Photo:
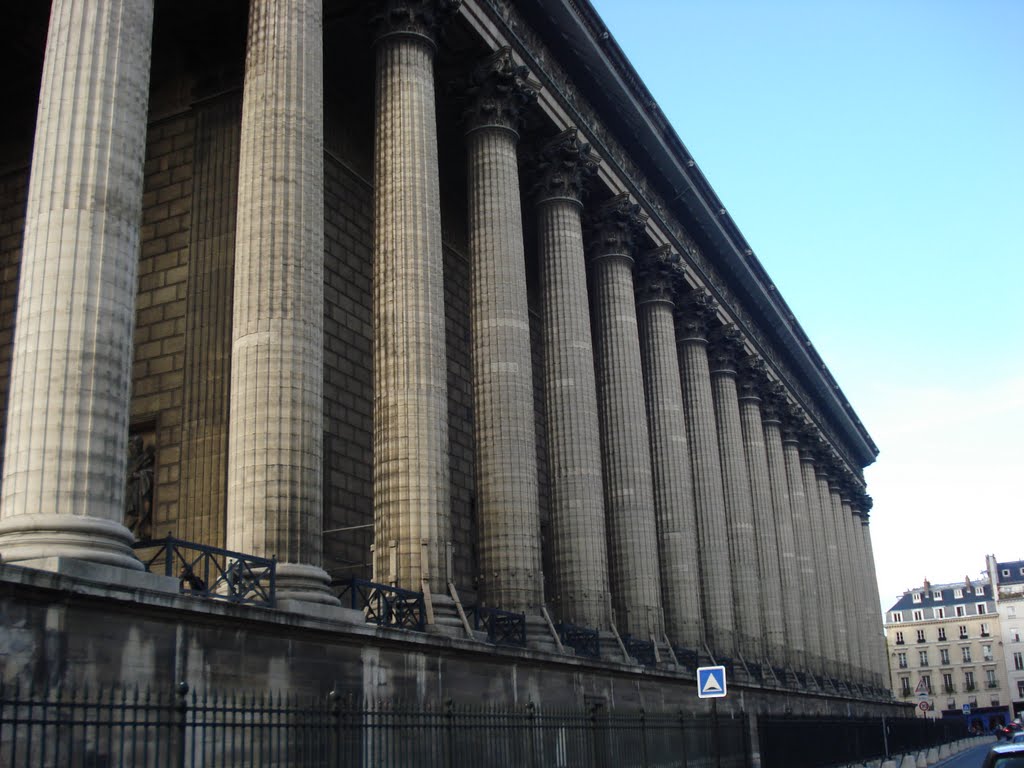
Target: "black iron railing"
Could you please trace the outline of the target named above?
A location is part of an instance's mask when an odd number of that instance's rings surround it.
[[[656,666],[657,659],[653,642],[649,640],[635,639],[628,635],[624,635],[622,639],[628,655],[636,660],[641,664],[645,666]]]
[[[556,627],[562,643],[574,650],[576,656],[594,659],[601,659],[600,640],[598,630],[562,623]]]
[[[228,601],[232,603],[274,607],[276,600],[276,560],[192,542],[168,536],[162,539],[138,542],[132,547],[147,558],[142,560],[147,570],[158,572],[162,570],[164,575],[178,578],[181,593],[205,599]]]
[[[383,626],[423,631],[426,623],[425,601],[422,593],[352,577],[347,580],[332,583],[343,605],[363,612],[368,622]]]
[[[482,606],[477,606],[470,609],[473,616],[474,628],[480,631],[486,631],[489,642],[502,645],[508,645],[526,647],[526,619],[525,614]]]
[[[699,652],[694,649],[673,645],[673,652],[678,662],[685,667],[691,670],[695,670],[699,665]]]
[[[183,682],[174,689],[155,692],[122,689],[37,691],[0,686],[0,764],[10,768],[49,766],[145,766],[149,768],[204,768],[208,766],[272,766],[293,768],[481,766],[637,768],[650,766],[699,765],[739,768],[749,764],[748,723],[745,717],[606,711],[601,706],[583,710],[550,710],[532,705],[506,709],[485,706],[364,704],[337,690],[316,696],[193,692]]]

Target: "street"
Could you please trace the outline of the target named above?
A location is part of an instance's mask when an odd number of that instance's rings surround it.
[[[999,742],[986,741],[981,743],[948,759],[936,764],[935,768],[979,768],[990,748]]]

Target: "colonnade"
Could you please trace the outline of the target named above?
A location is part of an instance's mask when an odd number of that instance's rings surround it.
[[[627,194],[603,194],[595,175],[599,160],[573,126],[565,126],[524,162],[537,234],[551,555],[550,593],[542,575],[536,425],[518,144],[519,120],[540,87],[505,48],[479,63],[468,79],[466,134],[476,483],[483,599],[492,606],[534,614],[551,605],[558,620],[696,651],[711,658],[808,674],[810,683],[882,685],[887,678],[863,486],[740,330],[669,245],[657,245],[640,207]],[[121,518],[153,0],[108,0],[96,14],[71,0],[53,0],[26,219],[0,515],[0,554],[27,564],[65,556],[137,569]],[[227,515],[228,547],[279,559],[279,598],[296,603],[334,603],[322,565],[323,129],[322,19],[319,0],[252,0],[244,87],[236,238]],[[453,577],[448,465],[447,368],[433,61],[439,28],[455,4],[422,0],[385,3],[375,23],[373,487],[375,579],[404,587],[445,593]]]

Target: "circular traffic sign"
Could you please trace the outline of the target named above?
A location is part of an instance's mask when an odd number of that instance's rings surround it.
[[[921,701],[918,706],[921,711],[926,712],[930,710],[930,705],[928,701]]]

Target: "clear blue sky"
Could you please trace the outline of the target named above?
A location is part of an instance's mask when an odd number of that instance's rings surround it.
[[[750,0],[593,0],[594,5],[696,160],[836,377],[882,452],[865,474],[874,503],[872,531],[883,604],[927,577],[935,584],[978,574],[989,551],[1001,559],[1024,559],[1024,300],[1024,0],[874,0],[754,2]]]

